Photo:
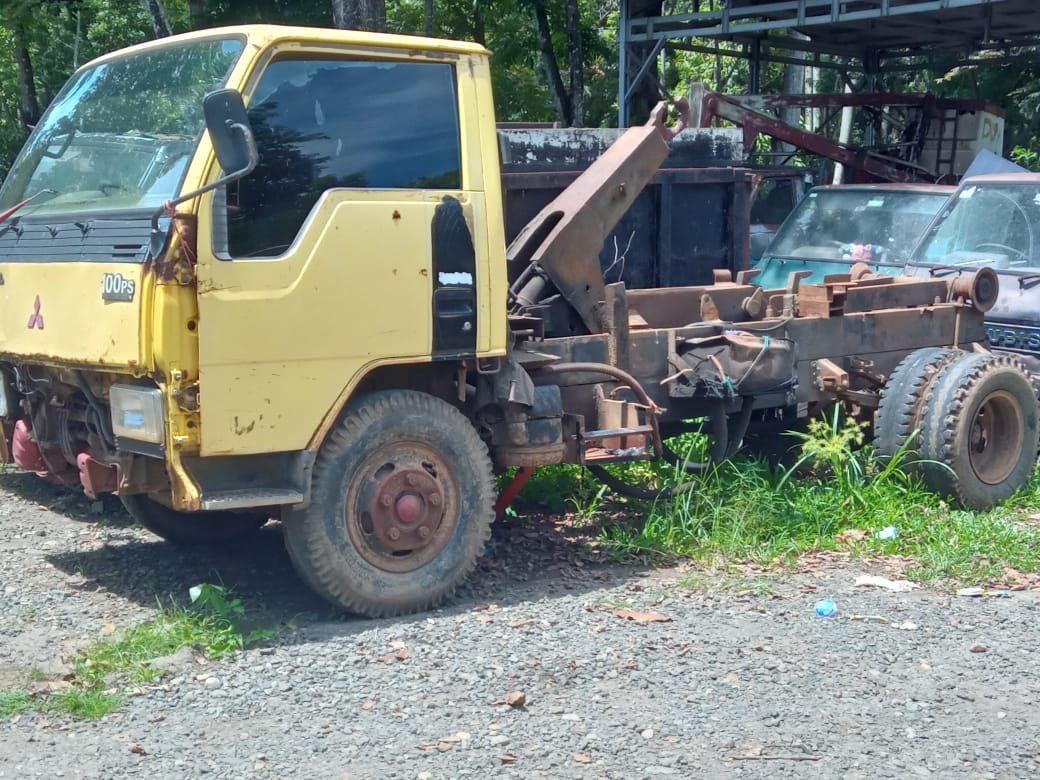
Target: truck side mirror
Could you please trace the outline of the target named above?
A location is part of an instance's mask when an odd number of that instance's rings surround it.
[[[165,214],[172,216],[174,207],[179,204],[246,176],[253,171],[259,160],[252,132],[241,95],[234,89],[223,89],[208,93],[203,100],[203,112],[207,129],[210,134],[216,155],[223,172],[217,180],[167,201],[153,213],[149,247],[151,259],[160,257],[168,239],[168,231],[161,228],[159,220]]]
[[[203,100],[203,110],[206,126],[211,138],[218,161],[227,176],[242,175],[239,173],[251,168],[255,156],[252,133],[241,93],[233,89],[221,89],[206,94]]]

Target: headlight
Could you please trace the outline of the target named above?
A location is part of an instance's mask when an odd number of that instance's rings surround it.
[[[0,372],[0,421],[6,418],[10,415],[10,410],[6,378],[2,372]]]
[[[139,441],[161,444],[163,440],[163,412],[161,392],[157,389],[146,389],[139,387],[118,384],[111,386],[109,395],[112,418],[113,432],[118,436]]]

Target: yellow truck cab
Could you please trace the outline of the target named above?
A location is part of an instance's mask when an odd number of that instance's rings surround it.
[[[505,247],[493,106],[486,49],[474,44],[347,31],[258,25],[203,31],[150,42],[100,58],[80,68],[53,102],[7,177],[0,198],[0,418],[7,420],[6,440],[18,465],[96,491],[118,491],[137,520],[174,541],[218,540],[257,524],[278,506],[306,504],[315,454],[355,390],[451,384],[459,362],[505,354]],[[247,105],[260,159],[250,175],[194,196],[223,175],[203,120],[203,97],[220,88],[238,91]],[[435,487],[431,476],[420,487],[428,499]]]

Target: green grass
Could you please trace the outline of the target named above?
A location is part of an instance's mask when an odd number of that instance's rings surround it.
[[[129,627],[118,640],[96,642],[82,651],[75,660],[74,668],[77,678],[89,684],[101,683],[109,674],[119,674],[134,682],[152,682],[162,673],[147,662],[172,654],[184,647],[192,647],[211,658],[224,657],[241,648],[245,642],[243,635],[230,624],[218,620],[210,616],[183,609],[163,609],[154,619]]]
[[[36,705],[33,698],[27,691],[19,689],[10,689],[6,690],[0,690],[0,720],[4,720],[16,715],[35,709]]]
[[[34,696],[23,689],[11,689],[0,691],[0,721],[27,712],[56,712],[84,719],[95,719],[110,713],[119,707],[125,698],[124,694],[105,690],[99,687],[92,687],[84,689],[74,689],[51,695]]]
[[[31,710],[59,712],[78,718],[99,718],[117,709],[125,699],[122,686],[154,683],[164,675],[164,669],[148,663],[188,647],[212,659],[226,657],[254,642],[269,637],[273,632],[268,629],[245,630],[246,611],[241,602],[219,586],[204,584],[191,589],[193,608],[162,608],[154,618],[129,627],[116,638],[95,642],[78,652],[73,662],[73,674],[70,688],[63,692],[33,696],[24,690],[14,689],[0,692],[0,718]],[[30,673],[30,680],[39,681],[38,669]]]
[[[599,540],[618,554],[692,558],[713,567],[752,563],[780,569],[808,553],[838,549],[862,555],[902,555],[914,559],[908,574],[919,579],[975,584],[1000,580],[1015,573],[1040,571],[1040,525],[1023,522],[1028,515],[1040,511],[1040,472],[1013,498],[989,512],[960,510],[925,489],[918,479],[900,469],[902,455],[885,464],[874,457],[871,447],[859,447],[864,432],[856,424],[835,417],[810,424],[808,433],[793,435],[791,442],[798,456],[798,468],[776,470],[761,461],[741,457],[721,464],[705,473],[693,476],[678,468],[647,464],[622,465],[619,475],[639,484],[673,485],[692,482],[692,489],[648,505],[630,501],[627,521],[607,526]],[[563,508],[580,507],[580,519],[587,520],[603,500],[596,484],[573,467],[540,470],[521,498],[537,504],[539,490],[549,490],[551,504],[567,487],[579,488],[582,498]],[[703,442],[695,437],[685,440],[693,460],[702,460]],[[863,540],[842,542],[836,535],[851,528],[867,532]],[[874,534],[890,525],[899,529],[896,540],[879,540]]]
[[[104,716],[118,709],[125,699],[125,695],[120,692],[106,690],[98,686],[84,689],[76,689],[56,694],[46,700],[46,709],[83,719],[96,719]]]
[[[680,585],[688,590],[704,593],[724,593],[753,594],[759,596],[769,595],[773,593],[775,575],[749,577],[741,575],[732,576],[724,572],[712,571],[710,575],[702,573],[683,578],[679,581]]]
[[[514,505],[529,511],[539,511],[551,514],[559,514],[573,510],[573,501],[583,502],[588,500],[597,493],[601,485],[595,480],[580,466],[566,464],[558,466],[539,467],[525,485]],[[512,468],[506,473],[497,479],[499,492],[505,487],[517,470]]]

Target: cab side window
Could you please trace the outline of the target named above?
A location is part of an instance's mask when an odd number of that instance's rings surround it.
[[[217,252],[235,258],[280,256],[291,246],[320,195],[330,188],[398,189],[461,189],[461,162],[454,66],[444,63],[345,60],[314,57],[277,59],[264,72],[249,104],[249,114],[260,158],[254,173],[228,188],[226,252]]]

